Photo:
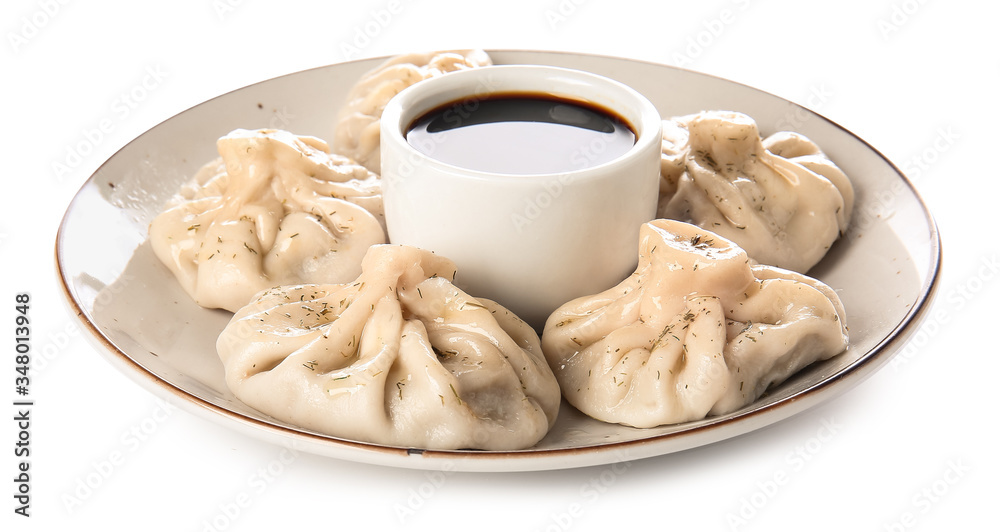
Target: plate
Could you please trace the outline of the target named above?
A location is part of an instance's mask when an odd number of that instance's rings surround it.
[[[649,457],[697,447],[756,430],[816,406],[852,388],[887,363],[917,329],[935,292],[940,266],[940,242],[935,223],[921,199],[899,169],[866,142],[827,119],[784,99],[728,80],[672,67],[620,58],[567,53],[490,50],[496,64],[542,64],[587,70],[622,81],[646,95],[665,117],[712,109],[738,110],[755,118],[763,134],[790,128],[811,137],[853,179],[856,195],[855,214],[848,232],[810,273],[836,289],[847,309],[851,340],[846,353],[806,368],[756,402],[729,415],[651,429],[637,429],[598,422],[564,404],[554,429],[533,448],[513,452],[420,450],[376,445],[324,436],[281,422],[244,405],[227,389],[214,342],[231,317],[229,312],[199,308],[155,257],[145,238],[148,224],[165,202],[202,164],[216,157],[215,140],[236,128],[281,128],[330,140],[337,110],[353,82],[384,59],[380,58],[331,65],[274,78],[219,96],[170,118],[132,141],[106,161],[80,189],[66,212],[56,240],[56,263],[67,301],[98,351],[116,368],[150,392],[186,410],[265,441],[316,454],[360,462],[410,468],[479,471],[546,470],[596,465]]]

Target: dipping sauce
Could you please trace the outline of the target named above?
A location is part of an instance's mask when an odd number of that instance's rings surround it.
[[[430,111],[415,120],[406,132],[407,142],[417,150],[437,160],[466,169],[502,174],[527,175],[562,173],[597,166],[626,154],[636,142],[636,134],[624,120],[610,111],[588,103],[537,93],[507,93],[467,99],[446,104]]]

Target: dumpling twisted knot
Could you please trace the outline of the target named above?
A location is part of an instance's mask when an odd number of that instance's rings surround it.
[[[381,187],[378,176],[345,157],[330,153],[324,141],[275,129],[239,130],[218,139],[220,158],[205,165],[148,228],[154,253],[173,273],[188,294],[201,306],[237,311],[259,291],[276,285],[312,282],[345,282],[359,275],[361,261],[369,246],[386,242]]]
[[[800,134],[782,131],[762,140],[756,123],[748,115],[726,111],[709,111],[664,121],[661,163],[661,180],[658,216],[692,223],[736,242],[756,261],[804,273],[821,260],[834,242],[847,231],[854,199],[853,188],[846,175],[811,141]]]
[[[568,302],[548,317],[542,337],[543,350],[567,400],[587,415],[604,421],[644,428],[701,419],[706,416],[732,412],[758,399],[770,385],[778,384],[808,364],[840,354],[848,345],[844,308],[835,293],[824,284],[800,274],[769,266],[753,266],[746,253],[731,241],[693,225],[673,220],[654,220],[641,228],[638,267],[633,275],[607,291]]]
[[[406,88],[420,81],[455,71],[492,65],[489,57],[484,50],[455,50],[424,53],[413,53],[394,56],[367,73],[350,89],[346,101],[338,115],[333,144],[335,151],[351,157],[373,172],[380,173],[380,119],[385,106],[391,98]]]
[[[364,259],[362,274],[351,283],[286,286],[264,291],[236,314],[216,343],[230,389],[245,403],[284,422],[337,437],[380,444],[435,449],[473,448],[491,450],[521,449],[538,443],[555,421],[561,400],[558,385],[542,354],[538,337],[532,328],[495,302],[472,297],[451,284],[456,268],[450,260],[420,249],[396,245],[373,246]]]

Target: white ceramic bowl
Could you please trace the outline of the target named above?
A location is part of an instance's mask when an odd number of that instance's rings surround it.
[[[609,78],[578,70],[530,65],[506,65],[461,71],[425,80],[397,94],[384,109],[381,121],[381,166],[386,219],[390,242],[428,249],[453,260],[459,269],[455,283],[473,296],[494,299],[540,330],[551,311],[573,298],[607,290],[629,275],[635,268],[639,226],[655,217],[659,175],[661,117],[650,101],[636,91]],[[465,168],[446,163],[408,143],[405,135],[411,124],[425,113],[452,102],[519,93],[548,95],[593,104],[623,117],[636,133],[636,143],[624,154],[608,162],[561,173],[503,174]],[[583,155],[589,146],[580,146]]]

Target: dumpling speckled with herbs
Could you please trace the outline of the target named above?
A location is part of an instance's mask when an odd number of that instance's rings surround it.
[[[762,140],[755,120],[744,114],[727,111],[708,111],[664,121],[661,190],[657,216],[692,223],[736,242],[755,261],[804,273],[821,260],[835,241],[847,231],[854,198],[853,188],[847,177],[815,144],[800,134],[781,132]]]
[[[236,130],[218,140],[219,159],[206,164],[151,223],[148,231],[154,253],[173,273],[189,295],[202,307],[225,309],[234,312],[246,304],[257,292],[276,285],[312,282],[345,282],[360,274],[361,261],[369,246],[386,242],[380,180],[378,176],[344,156],[329,153],[326,143],[314,137],[300,136],[281,130]]]
[[[491,59],[485,51],[476,49],[403,54],[389,59],[362,76],[350,90],[345,103],[338,115],[333,143],[334,150],[351,157],[373,172],[380,173],[380,119],[385,106],[391,98],[406,88],[421,81],[455,71],[492,65]]]
[[[746,253],[731,241],[693,225],[673,220],[658,220],[642,225],[638,268],[629,278],[607,291],[568,302],[548,317],[542,336],[543,350],[568,402],[594,419],[644,428],[696,420],[735,411],[758,399],[765,391],[811,363],[832,357],[847,349],[848,339],[843,305],[832,289],[817,280],[772,266],[752,265]]]
[[[561,400],[558,384],[546,363],[535,331],[512,313],[492,301],[474,298],[451,284],[456,271],[452,261],[418,248],[396,245],[373,246],[364,259],[361,275],[351,283],[285,286],[267,290],[237,312],[216,344],[231,391],[246,404],[282,421],[335,437],[379,444],[427,449],[456,449],[513,450],[529,447],[541,440],[555,422]]]

